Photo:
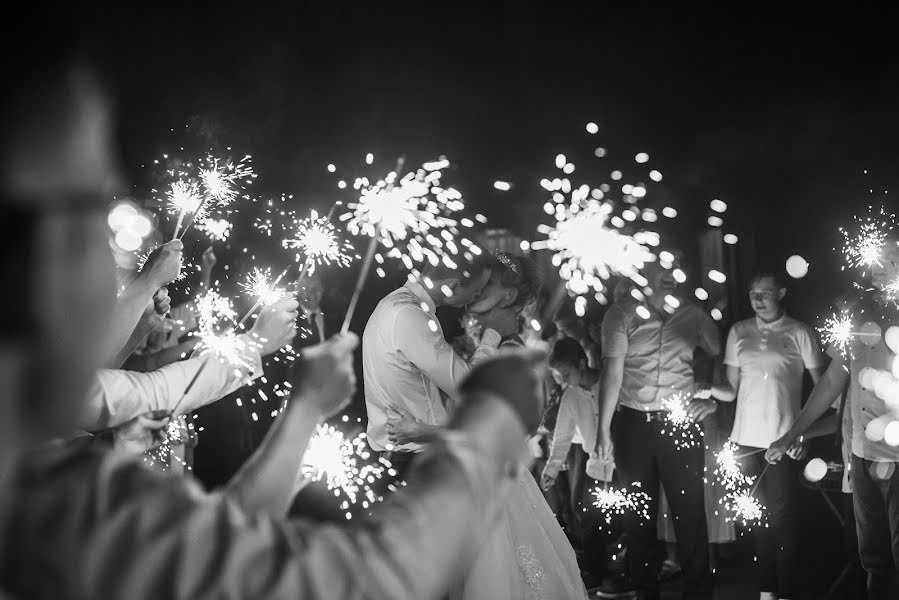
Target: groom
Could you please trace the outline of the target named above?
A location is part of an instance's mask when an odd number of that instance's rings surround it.
[[[401,480],[415,454],[423,449],[423,443],[446,422],[448,412],[440,392],[451,398],[456,394],[458,385],[473,366],[494,355],[503,338],[517,332],[517,322],[501,312],[485,315],[480,320],[483,330],[481,341],[469,362],[462,359],[447,342],[435,313],[437,306],[463,307],[479,299],[491,275],[491,258],[483,256],[452,269],[441,263],[435,266],[427,264],[419,279],[410,281],[381,300],[369,318],[362,336],[364,391],[368,420],[367,436],[370,447],[392,462]]]

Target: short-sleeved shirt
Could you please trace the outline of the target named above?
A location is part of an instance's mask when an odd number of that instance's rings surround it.
[[[761,448],[766,448],[788,431],[800,412],[803,370],[823,367],[823,356],[812,327],[785,315],[769,324],[755,317],[733,324],[727,339],[724,360],[725,365],[739,368],[740,376],[735,419],[731,439],[738,444]]]
[[[623,406],[642,411],[660,410],[664,399],[678,392],[690,390],[694,386],[693,356],[696,348],[701,348],[711,356],[718,356],[721,350],[718,330],[711,318],[697,306],[682,299],[680,306],[664,320],[655,310],[648,310],[649,318],[644,318],[637,313],[638,304],[630,302],[615,303],[607,312],[602,323],[601,333],[604,358],[624,358],[624,371],[619,403]]]
[[[882,399],[878,398],[874,391],[862,387],[860,377],[862,370],[868,368],[890,372],[895,355],[889,349],[881,337],[875,345],[869,346],[858,339],[853,339],[851,346],[847,353],[850,357],[848,360],[850,377],[846,411],[851,411],[851,446],[852,454],[861,458],[876,462],[899,462],[899,448],[888,445],[883,439],[883,429],[894,417],[890,409]],[[871,421],[879,420],[880,427],[872,427],[872,432],[879,430],[880,434],[872,439],[865,433]],[[839,350],[829,347],[828,354],[836,359],[843,359]]]

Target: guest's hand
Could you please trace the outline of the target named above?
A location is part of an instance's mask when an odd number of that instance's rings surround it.
[[[716,412],[718,408],[717,402],[709,398],[704,399],[696,397],[686,406],[686,411],[689,418],[698,423],[702,421],[708,416]]]
[[[793,445],[793,441],[785,436],[783,436],[772,444],[765,453],[765,458],[768,463],[774,464],[778,463]]]
[[[296,299],[289,297],[280,300],[262,309],[249,333],[254,342],[258,344],[261,355],[265,356],[278,350],[289,344],[294,339],[299,305]]]
[[[350,401],[356,389],[356,378],[353,366],[353,353],[360,339],[353,332],[334,336],[326,342],[305,348],[298,359],[293,381],[294,396],[301,402],[307,403],[321,412],[323,417],[327,418],[341,411]]]
[[[200,263],[201,272],[211,272],[211,271],[217,263],[217,258],[215,254],[212,246],[210,246],[204,250],[201,256],[201,265]]]
[[[541,476],[541,489],[545,491],[549,490],[555,483],[557,475],[553,474],[548,474],[545,468]]]
[[[519,320],[520,312],[518,308],[514,307],[501,307],[497,306],[487,312],[476,315],[481,328],[482,332],[488,328],[495,330],[504,338],[512,336],[518,333],[520,324]]]
[[[399,406],[391,405],[388,408],[388,414],[386,426],[389,441],[396,445],[401,445],[409,443],[421,441],[426,429],[421,421],[413,416],[410,412]]]
[[[168,425],[171,417],[167,411],[154,411],[134,418],[115,429],[113,433],[114,446],[116,450],[133,455],[144,453],[160,443],[165,436],[165,429]]]
[[[611,433],[609,429],[601,427],[597,434],[597,438],[595,450],[596,456],[599,461],[606,463],[613,461],[614,457],[614,451]]]
[[[175,280],[179,275],[181,271],[183,243],[179,240],[173,240],[160,246],[151,252],[138,276],[144,278],[153,289],[158,289]]]
[[[171,301],[166,287],[162,287],[153,295],[153,308],[155,313],[161,317],[165,317],[171,310]]]
[[[461,385],[459,390],[464,394],[473,394],[479,392],[487,392],[495,394],[512,406],[521,419],[527,433],[534,433],[542,420],[543,408],[542,378],[547,354],[544,350],[513,351],[487,361],[475,367]]]
[[[808,454],[808,445],[800,439],[794,442],[788,449],[786,453],[791,459],[798,461],[802,460]]]

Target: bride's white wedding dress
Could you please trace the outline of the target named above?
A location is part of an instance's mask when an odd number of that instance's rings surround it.
[[[503,508],[497,523],[488,534],[466,578],[451,594],[451,600],[553,600],[586,599],[587,595],[572,547],[546,501],[534,478],[526,469],[522,468],[516,480],[510,483]],[[503,346],[514,346],[508,342]]]
[[[483,543],[466,579],[451,595],[451,600],[562,600],[587,598],[573,549],[544,498],[535,480],[527,470],[522,468],[517,480],[512,482],[500,518]]]

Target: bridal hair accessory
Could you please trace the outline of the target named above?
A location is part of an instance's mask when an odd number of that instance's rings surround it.
[[[494,258],[510,269],[514,273],[518,276],[519,271],[517,266],[508,254],[498,251],[494,251],[493,254]]]

